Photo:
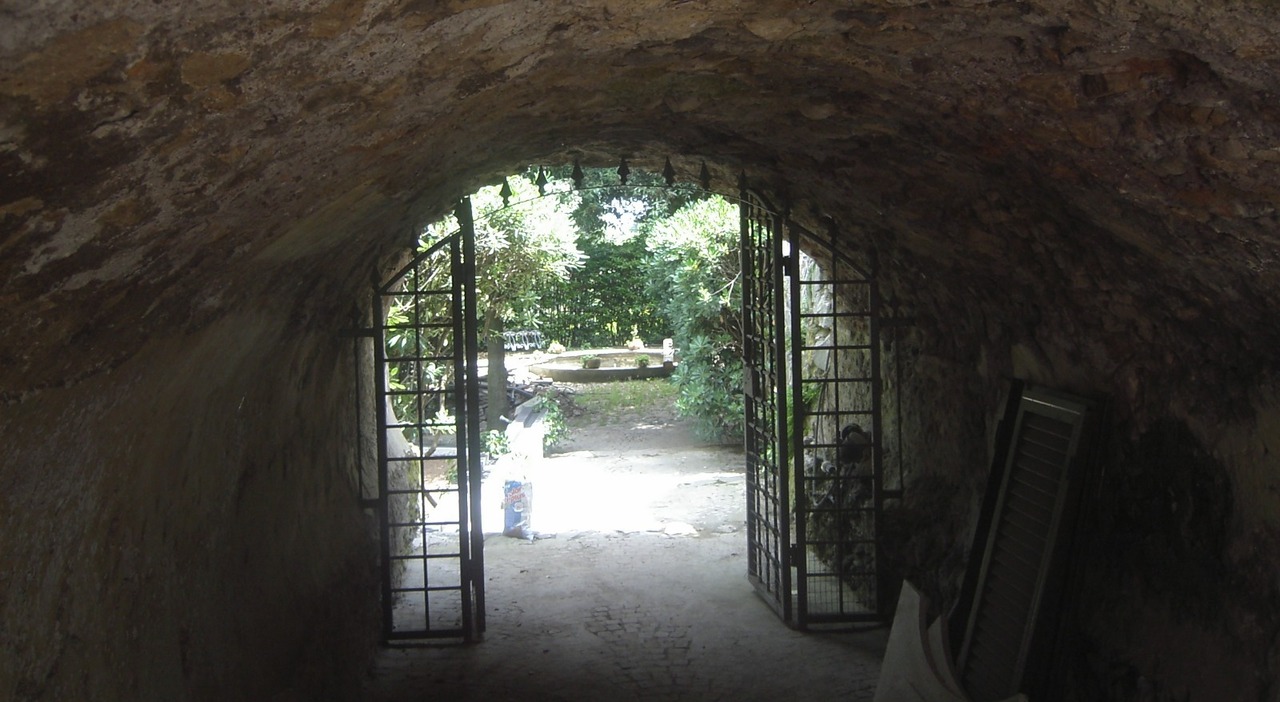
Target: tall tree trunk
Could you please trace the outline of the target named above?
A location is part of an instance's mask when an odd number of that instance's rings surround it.
[[[505,364],[505,351],[503,333],[503,322],[496,310],[497,306],[492,304],[487,307],[485,314],[484,333],[486,343],[487,363],[488,402],[486,416],[486,423],[489,430],[505,430],[506,422],[501,418],[508,414],[508,406],[506,389],[507,371]]]

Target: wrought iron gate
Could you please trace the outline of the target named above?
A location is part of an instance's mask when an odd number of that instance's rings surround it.
[[[887,619],[893,602],[887,601],[879,526],[886,500],[901,498],[901,477],[887,475],[883,467],[883,428],[881,417],[880,299],[874,273],[874,255],[862,263],[843,253],[833,229],[819,235],[789,220],[785,229],[791,254],[788,261],[792,412],[797,429],[792,432],[792,472],[795,488],[794,565],[797,572],[798,626]]]
[[[888,619],[890,608],[878,535],[885,502],[901,498],[901,476],[885,475],[881,407],[880,303],[873,258],[860,262],[844,252],[833,231],[816,235],[743,185],[741,196],[745,437],[747,469],[748,575],[761,595],[789,625],[801,627]]]
[[[378,513],[381,531],[382,629],[386,641],[438,638],[476,639],[484,630],[483,533],[480,522],[481,459],[479,416],[478,342],[476,324],[474,228],[469,198],[457,206],[458,230],[423,249],[374,295],[374,319],[381,320],[375,354],[380,379],[378,437]]]
[[[788,470],[786,396],[788,387],[785,348],[786,330],[783,287],[782,219],[763,197],[743,187],[741,195],[741,225],[743,358],[748,556],[748,575],[764,600],[788,623],[793,622],[792,571],[788,549],[792,541]]]

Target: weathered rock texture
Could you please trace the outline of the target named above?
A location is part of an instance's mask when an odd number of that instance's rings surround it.
[[[1272,0],[1037,0],[1002,2],[636,0],[541,2],[365,0],[240,2],[52,1],[0,7],[0,632],[0,696],[22,699],[262,699],[289,689],[308,699],[345,694],[372,647],[371,545],[355,496],[354,362],[338,331],[355,324],[369,285],[420,226],[478,184],[529,163],[604,165],[624,154],[655,168],[669,153],[689,178],[704,157],[726,191],[742,170],[803,212],[833,216],[852,247],[878,249],[887,292],[916,324],[899,335],[905,455],[927,501],[954,506],[947,520],[922,519],[910,557],[941,593],[954,583],[987,464],[985,440],[1008,376],[1112,398],[1113,419],[1076,699],[1275,699],[1280,693],[1280,466],[1277,205],[1280,201],[1280,7]]]

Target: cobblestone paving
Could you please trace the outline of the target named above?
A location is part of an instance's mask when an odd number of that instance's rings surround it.
[[[871,700],[887,634],[886,629],[859,633],[799,633],[786,628],[754,593],[745,576],[745,540],[740,533],[681,537],[650,533],[579,533],[530,543],[496,536],[487,541],[488,629],[481,644],[383,650],[369,681],[368,698],[382,702],[429,700],[605,700],[609,702],[687,700]]]

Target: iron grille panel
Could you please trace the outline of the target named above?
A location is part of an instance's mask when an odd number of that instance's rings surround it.
[[[748,575],[764,599],[789,623],[792,618],[792,593],[789,548],[792,543],[787,459],[782,424],[785,415],[786,363],[783,348],[785,334],[781,272],[782,246],[779,217],[762,197],[744,190],[741,199],[741,249],[743,282],[742,309],[744,364],[745,445],[747,480]]]
[[[741,196],[742,236],[744,373],[748,509],[748,573],[761,594],[791,626],[885,620],[887,614],[878,533],[886,493],[882,468],[878,291],[870,265],[858,263],[836,246],[834,233],[820,238],[775,210],[764,198],[744,188]],[[848,426],[864,438],[857,456],[847,461]]]
[[[792,357],[793,461],[796,501],[795,516],[798,548],[804,555],[797,562],[800,625],[883,620],[888,615],[878,534],[885,497],[882,442],[878,288],[874,276],[874,261],[864,264],[854,260],[836,240],[834,230],[821,236],[788,219],[787,238],[794,262],[791,267],[790,340]]]
[[[377,503],[381,528],[382,624],[384,640],[392,641],[445,637],[472,639],[482,630],[482,545],[477,504],[480,473],[478,443],[478,389],[475,356],[474,270],[470,265],[471,224],[469,202],[463,201],[458,208],[459,230],[420,252],[375,293],[375,314],[382,321],[375,350],[379,379],[379,486]]]

